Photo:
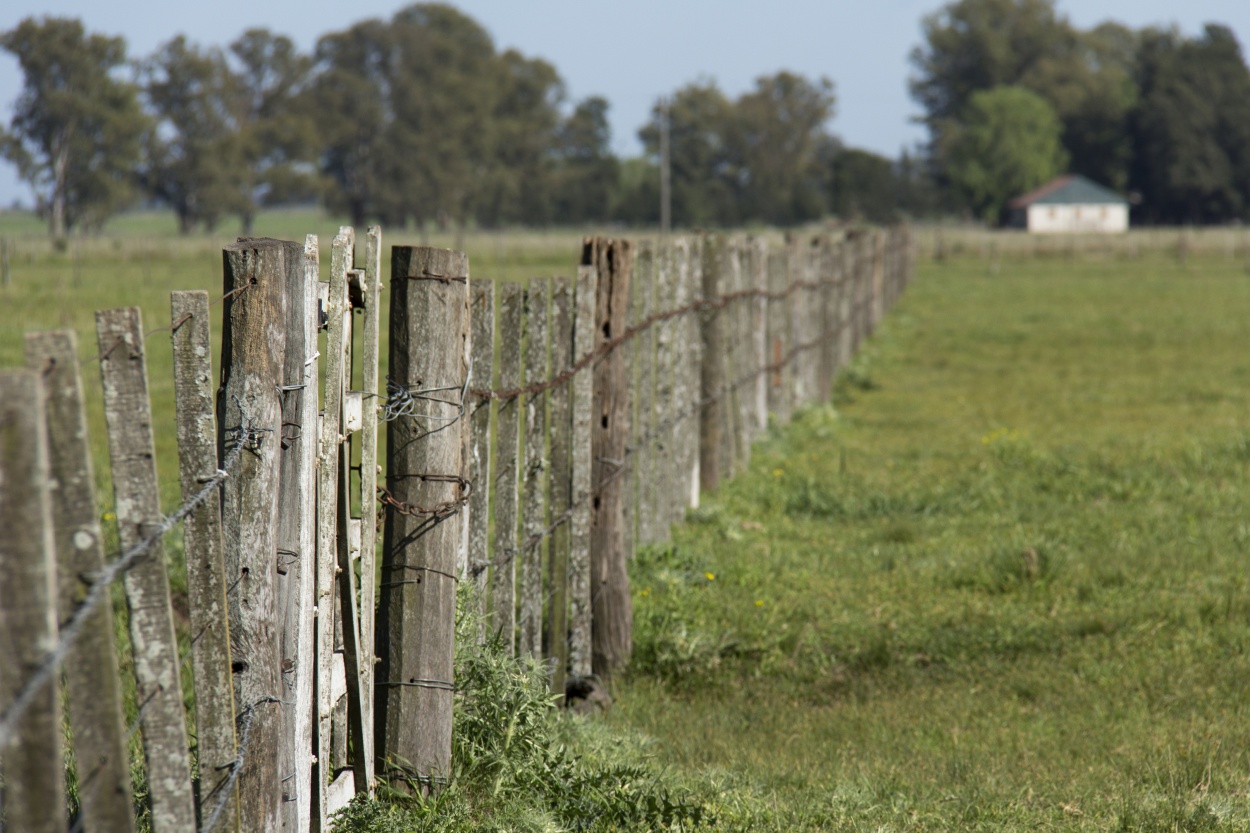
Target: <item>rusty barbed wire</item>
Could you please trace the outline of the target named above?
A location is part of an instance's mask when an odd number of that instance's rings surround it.
[[[109,596],[109,589],[120,577],[133,568],[160,542],[164,535],[198,508],[229,475],[244,450],[270,429],[256,429],[244,411],[245,425],[241,427],[240,441],[234,444],[216,472],[205,479],[203,487],[169,516],[147,537],[128,548],[102,570],[88,588],[81,603],[60,631],[56,645],[45,657],[24,684],[0,717],[0,751],[9,745],[18,722],[34,701],[35,696],[47,685],[66,659],[71,648],[87,624],[88,618]]]

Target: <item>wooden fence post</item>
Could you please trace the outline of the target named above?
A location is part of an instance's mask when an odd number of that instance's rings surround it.
[[[592,437],[592,528],[591,563],[593,668],[604,680],[628,663],[632,649],[632,607],[623,541],[623,492],[621,478],[628,432],[628,390],[625,364],[619,351],[611,350],[594,365],[594,393]],[[624,333],[633,259],[632,245],[628,241],[589,237],[584,241],[582,265],[595,267],[599,275],[596,302],[596,347],[602,347]]]
[[[722,476],[723,412],[724,363],[721,324],[721,310],[710,308],[701,313],[701,342],[703,350],[701,366],[700,391],[702,403],[700,418],[699,466],[701,491],[711,491],[717,487]],[[702,297],[705,303],[715,303],[721,294],[721,261],[724,257],[725,241],[718,237],[707,237],[704,241],[702,261]]]
[[[702,315],[692,314],[679,319],[675,340],[675,351],[678,363],[674,387],[672,412],[674,420],[685,414],[674,426],[674,441],[679,470],[678,476],[685,489],[670,507],[670,522],[678,522],[683,518],[686,505],[697,509],[702,481],[700,465],[702,411],[700,401],[702,363],[707,350],[701,339]],[[703,238],[684,238],[678,241],[676,273],[676,307],[684,307],[702,298]]]
[[[450,774],[457,561],[461,528],[460,512],[468,497],[462,432],[468,430],[466,413],[470,355],[469,260],[462,252],[424,247],[394,247],[392,256],[390,370],[395,381],[409,391],[434,389],[439,392],[414,400],[414,414],[388,423],[388,487],[395,500],[386,513],[379,636],[384,657],[377,684],[377,746],[393,785],[415,779],[426,792],[435,792]],[[395,503],[420,510],[400,513]]]
[[[553,530],[550,543],[549,566],[550,601],[549,605],[548,642],[553,662],[551,686],[554,693],[561,697],[564,693],[569,657],[569,610],[570,525],[567,520]],[[548,505],[553,523],[565,515],[572,505],[572,410],[571,381],[554,387],[550,396],[550,446],[548,492]],[[551,348],[550,365],[553,376],[570,368],[573,362],[573,284],[566,278],[556,278],[553,283],[551,325]]]
[[[592,618],[591,562],[593,501],[592,459],[593,449],[592,413],[594,404],[592,371],[586,368],[572,378],[572,434],[571,453],[573,502],[577,507],[571,518],[569,586],[570,602],[570,668],[573,676],[586,677],[592,673]],[[595,347],[596,329],[596,307],[598,272],[593,266],[581,266],[578,271],[576,282],[573,356],[575,362],[590,354]]]
[[[55,536],[58,595],[58,621],[65,622],[76,612],[90,582],[86,577],[98,574],[105,566],[75,335],[74,331],[27,334],[25,342],[26,366],[41,373],[44,391],[50,475],[58,487],[50,493]],[[74,754],[77,771],[79,808],[84,829],[126,832],[135,830],[128,755],[111,606],[103,605],[94,612],[73,645],[64,664]]]
[[[475,399],[470,423],[471,443],[469,463],[472,488],[469,507],[468,574],[476,587],[479,621],[479,638],[484,637],[487,629],[486,621],[488,582],[492,574],[489,535],[490,523],[491,447],[493,399],[487,397]],[[492,388],[495,335],[495,287],[491,281],[472,285],[471,302],[472,351],[471,372],[474,387],[488,391]]]
[[[655,342],[659,325],[655,323],[635,337],[635,363],[637,367],[635,395],[635,419],[631,419],[631,430],[634,437],[631,467],[636,481],[633,497],[637,512],[635,554],[637,546],[654,543],[658,538],[659,519],[655,510],[655,502],[660,483],[657,471],[660,459],[658,438],[652,434],[656,423],[655,404]],[[659,254],[656,244],[648,242],[639,248],[632,284],[638,289],[634,294],[637,303],[636,320],[647,321],[655,310],[655,293]]]
[[[6,659],[0,672],[0,714],[7,710],[26,679],[40,666],[57,642],[55,542],[53,534],[48,455],[41,381],[36,370],[0,370],[0,576],[0,647]],[[0,748],[4,769],[4,811],[9,829],[26,833],[61,833],[66,827],[64,812],[64,765],[61,747],[62,733],[58,675],[54,674],[19,720],[7,748]]]
[[[336,701],[334,639],[336,576],[338,549],[338,493],[340,485],[339,463],[342,429],[345,322],[343,312],[349,306],[347,282],[348,260],[347,236],[341,233],[333,239],[329,285],[323,288],[319,285],[319,294],[324,292],[326,343],[324,390],[317,449],[317,528],[315,586],[315,681],[316,719],[314,723],[316,759],[312,775],[315,788],[314,831],[326,832],[331,806],[331,789],[335,782],[332,748],[333,724]]]
[[[279,758],[284,828],[303,832],[310,828],[315,791],[312,779],[313,741],[312,725],[316,708],[313,692],[316,664],[314,625],[316,558],[316,469],[318,442],[319,373],[317,356],[319,265],[318,238],[308,234],[300,257],[288,257],[286,264],[286,341],[283,361],[280,505],[277,548],[283,689],[290,704],[282,708],[283,732]]]
[[[376,650],[377,484],[379,471],[378,460],[378,405],[380,349],[381,295],[381,227],[374,226],[367,229],[364,294],[365,298],[362,356],[362,420],[360,450],[360,503],[361,509],[359,547],[360,586],[358,668],[360,693],[361,729],[357,742],[357,768],[366,781],[364,789],[372,796],[375,776],[374,722]]]
[[[683,452],[677,440],[680,427],[674,420],[677,409],[681,406],[675,398],[685,358],[680,351],[678,337],[689,315],[657,322],[650,340],[652,359],[653,390],[648,421],[656,433],[652,440],[653,455],[650,476],[654,481],[654,485],[643,490],[643,514],[650,531],[649,542],[668,541],[675,504],[683,505],[689,486],[683,483],[681,473]],[[655,309],[668,310],[676,308],[678,269],[673,250],[683,242],[670,237],[660,241],[653,264]]]
[[[790,420],[792,397],[792,365],[788,358],[792,343],[789,311],[792,295],[787,288],[784,251],[777,251],[770,246],[767,256],[767,274],[769,297],[767,302],[768,362],[772,369],[769,375],[768,408],[780,425],[786,425]]]
[[[158,540],[123,578],[130,615],[130,632],[142,722],[153,830],[168,833],[195,830],[195,818],[177,645],[169,598],[169,588],[163,544]],[[163,519],[160,510],[142,324],[138,307],[96,312],[96,319],[105,412],[120,544],[124,550],[135,547],[159,528]]]
[[[525,445],[522,478],[523,503],[521,516],[523,533],[519,550],[520,562],[520,597],[518,627],[518,653],[538,657],[542,656],[542,621],[543,599],[542,582],[545,520],[546,476],[546,392],[526,394],[523,399],[524,441]],[[533,279],[525,290],[525,383],[527,387],[546,382],[548,375],[548,287],[545,279]]]
[[[491,584],[492,628],[499,636],[508,654],[514,653],[516,642],[516,597],[518,500],[520,395],[498,400],[496,416],[496,450],[494,472],[494,556]],[[521,386],[521,359],[523,316],[523,296],[521,286],[514,282],[503,282],[499,288],[499,299],[500,384],[502,389],[515,389]]]
[[[217,406],[220,457],[241,441],[246,444],[236,469],[222,485],[223,547],[229,594],[231,656],[243,767],[238,782],[241,826],[246,830],[271,830],[280,827],[281,791],[279,770],[279,747],[282,734],[281,701],[285,699],[281,667],[280,619],[277,605],[278,517],[281,450],[283,368],[287,325],[285,299],[288,262],[302,263],[302,247],[294,243],[268,239],[244,239],[223,249],[224,289],[228,294],[223,311],[221,378]]]
[[[221,514],[218,490],[213,490],[199,507],[184,521],[184,542],[192,648],[192,665],[195,688],[197,753],[199,767],[201,815],[206,821],[213,808],[221,804],[227,830],[239,830],[237,791],[229,785],[237,753],[227,593],[223,553]],[[172,343],[181,489],[184,501],[197,493],[219,468],[214,403],[215,384],[212,377],[209,303],[206,291],[172,292],[171,297]]]
[[[752,441],[761,436],[768,427],[768,325],[768,247],[766,239],[756,239],[751,249],[749,286],[756,293],[751,304],[754,357],[752,367],[756,375],[754,384],[747,390],[753,390],[754,397],[752,410],[753,420]]]

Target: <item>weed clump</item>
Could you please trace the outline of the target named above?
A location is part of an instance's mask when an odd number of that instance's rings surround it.
[[[334,830],[344,833],[458,833],[462,831],[617,831],[694,830],[710,820],[704,805],[691,792],[656,769],[642,743],[613,732],[601,724],[560,711],[548,688],[546,666],[530,658],[511,658],[497,639],[477,644],[475,623],[470,626],[462,615],[457,641],[456,676],[457,684],[451,772],[448,785],[435,796],[422,796],[419,790],[380,789],[376,800],[361,795],[335,817]]]

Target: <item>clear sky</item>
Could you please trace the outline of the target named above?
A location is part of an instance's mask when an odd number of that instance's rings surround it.
[[[565,80],[571,100],[598,94],[610,100],[614,148],[622,156],[641,151],[636,135],[656,98],[700,77],[714,78],[725,92],[734,96],[750,88],[755,77],[786,69],[812,77],[827,76],[836,83],[837,113],[831,127],[847,144],[894,156],[924,137],[913,119],[919,112],[907,93],[910,50],[920,42],[920,19],[946,4],[941,0],[634,0],[626,4],[595,0],[459,0],[453,3],[489,30],[498,48],[512,47],[552,62]],[[26,17],[47,15],[81,17],[89,31],[125,36],[131,58],[144,57],[178,32],[203,45],[225,46],[247,27],[262,26],[290,36],[303,50],[310,50],[322,34],[342,29],[363,18],[387,18],[406,3],[360,0],[348,5],[328,0],[215,0],[191,3],[174,0],[6,0],[0,7],[0,29],[7,30]],[[1234,30],[1244,47],[1250,39],[1250,0],[1058,0],[1059,9],[1082,28],[1113,18],[1134,27],[1174,23],[1190,35],[1198,32],[1204,22],[1220,22]],[[0,52],[0,117],[7,126],[22,78],[15,58]],[[31,198],[10,164],[0,160],[0,206]]]

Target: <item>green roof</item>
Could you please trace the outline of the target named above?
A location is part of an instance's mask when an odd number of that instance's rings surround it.
[[[1013,199],[1008,206],[1013,209],[1019,209],[1038,204],[1104,204],[1127,204],[1127,199],[1113,191],[1098,184],[1081,175],[1067,175],[1058,178],[1034,190]]]

